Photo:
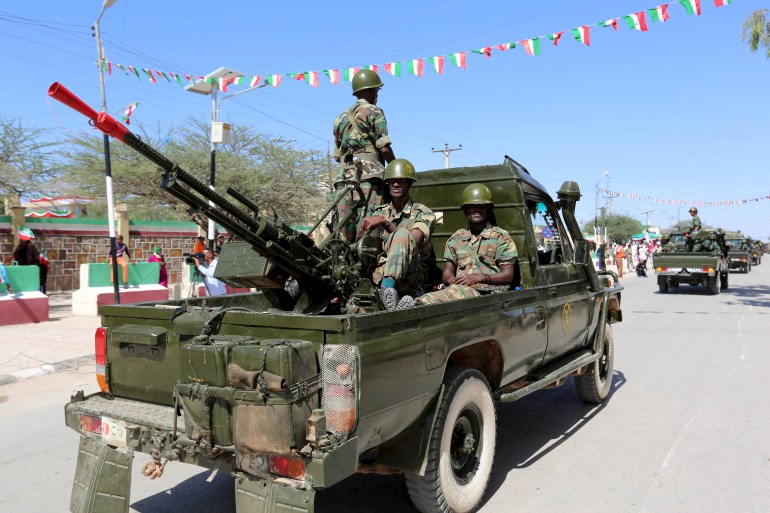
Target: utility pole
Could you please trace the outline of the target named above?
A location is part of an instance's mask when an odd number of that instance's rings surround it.
[[[432,148],[432,152],[437,153],[437,152],[444,153],[445,157],[445,168],[449,168],[449,154],[454,151],[458,151],[462,149],[462,144],[458,145],[458,148],[449,148],[447,143],[445,143],[445,147],[446,148],[437,150],[434,148]]]

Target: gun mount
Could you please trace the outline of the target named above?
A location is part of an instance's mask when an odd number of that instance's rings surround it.
[[[160,187],[190,207],[191,212],[198,212],[209,217],[243,240],[243,244],[226,245],[218,265],[216,277],[228,284],[239,286],[255,286],[265,289],[265,295],[277,309],[292,310],[298,302],[299,294],[290,292],[297,287],[292,285],[290,278],[294,278],[300,292],[307,294],[308,304],[303,312],[309,314],[335,313],[350,311],[375,311],[383,308],[370,278],[378,250],[373,239],[365,237],[355,245],[350,245],[339,238],[339,227],[343,226],[354,212],[345,217],[331,234],[317,245],[309,236],[277,221],[273,223],[260,214],[256,206],[237,191],[228,188],[227,193],[242,205],[237,205],[215,191],[144,142],[106,112],[98,113],[57,81],[50,86],[47,94],[87,117],[91,125],[133,149],[158,166],[163,172]],[[325,218],[342,198],[358,186],[350,184],[339,191],[332,206],[325,212],[321,219]],[[234,272],[219,273],[220,267]]]

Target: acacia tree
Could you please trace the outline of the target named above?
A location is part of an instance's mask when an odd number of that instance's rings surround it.
[[[323,194],[319,193],[318,185],[328,172],[326,163],[318,152],[300,150],[290,146],[292,142],[256,133],[249,127],[235,127],[230,145],[218,145],[216,159],[216,190],[222,194],[230,185],[259,206],[262,212],[272,216],[273,210],[283,222],[307,224],[321,212],[326,200]],[[113,144],[111,148],[114,199],[127,202],[133,219],[174,220],[188,220],[187,206],[158,187],[161,175],[156,166],[133,150],[121,144]],[[158,125],[152,133],[140,124],[136,135],[204,183],[208,183],[210,163],[210,124],[207,120],[190,118],[184,126],[180,127]],[[106,204],[104,200],[104,168],[100,136],[75,137],[64,154],[66,183],[80,194],[87,194],[96,199],[98,204],[95,213],[103,215]]]
[[[766,48],[766,57],[770,59],[770,18],[768,9],[758,9],[752,13],[742,24],[742,41],[748,42],[751,51],[756,52],[761,47]]]
[[[630,239],[632,235],[638,234],[642,229],[642,223],[638,220],[628,216],[614,214],[608,215],[602,211],[602,215],[598,219],[598,225],[603,228],[607,227],[607,235],[610,240],[615,241],[626,241]],[[583,224],[583,232],[592,233],[594,228],[594,220],[592,219]]]
[[[57,143],[44,141],[44,130],[25,127],[21,121],[16,119],[7,119],[0,117],[0,193],[21,196],[32,194],[49,193],[49,181],[57,175],[54,159],[51,150]]]

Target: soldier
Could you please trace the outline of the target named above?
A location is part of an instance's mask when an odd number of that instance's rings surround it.
[[[383,201],[383,180],[384,165],[395,159],[388,133],[387,124],[383,110],[376,106],[379,91],[383,84],[378,75],[369,69],[363,69],[356,73],[352,80],[353,95],[358,98],[357,102],[336,117],[333,128],[335,141],[334,159],[342,165],[340,172],[335,179],[335,189],[339,189],[347,182],[359,183],[363,193],[368,200],[369,212],[362,212],[355,216],[341,231],[342,238],[350,243],[354,241],[357,221],[368,215],[373,207],[380,205]],[[353,192],[338,204],[336,215],[338,221],[350,212],[355,201]]]
[[[407,159],[395,159],[389,163],[384,174],[384,180],[389,189],[391,201],[373,208],[370,216],[364,217],[358,235],[363,235],[376,228],[380,228],[380,236],[383,242],[384,253],[379,258],[378,265],[373,274],[373,282],[381,287],[380,295],[387,310],[395,308],[398,302],[399,295],[412,294],[421,286],[427,274],[427,267],[424,263],[430,252],[430,238],[435,226],[436,218],[433,212],[426,206],[412,201],[409,197],[409,190],[416,180],[414,167]]]
[[[441,279],[448,287],[424,295],[413,300],[417,304],[432,304],[479,296],[477,289],[479,284],[498,285],[510,285],[514,275],[514,265],[518,256],[516,246],[508,232],[496,226],[493,210],[494,205],[491,192],[484,184],[474,183],[465,188],[462,195],[462,209],[468,220],[468,227],[457,230],[447,241],[444,254],[445,264]],[[410,302],[407,295],[399,303],[400,307],[407,307]]]
[[[698,214],[698,210],[696,207],[692,207],[688,210],[691,216],[690,223],[689,227],[684,232],[692,236],[696,235],[702,228],[701,221],[697,214]]]

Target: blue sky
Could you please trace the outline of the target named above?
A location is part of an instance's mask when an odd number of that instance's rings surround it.
[[[196,1],[118,0],[102,17],[101,28],[106,57],[111,63],[201,76],[224,65],[250,76],[327,70],[425,58],[425,75],[393,77],[380,71],[385,85],[378,102],[387,115],[396,156],[410,159],[420,170],[444,167],[444,155],[431,149],[463,147],[449,156],[452,167],[498,163],[507,153],[521,163],[554,194],[564,180],[577,180],[584,195],[577,211],[579,220],[594,217],[594,204],[610,205],[601,193],[595,198],[595,185],[605,171],[611,172],[598,185],[622,194],[612,200],[612,210],[664,227],[687,216],[688,205],[675,206],[650,199],[714,202],[763,198],[739,206],[699,206],[703,222],[767,240],[770,235],[770,181],[768,177],[770,62],[761,51],[753,55],[740,39],[741,24],[753,10],[769,6],[758,1],[740,0],[716,9],[713,0],[702,0],[702,16],[690,16],[678,2],[669,3],[669,21],[655,24],[647,17],[648,32],[631,31],[621,18],[618,30],[592,26],[590,48],[573,39],[570,29],[654,8],[657,1],[582,0],[496,1],[445,0],[344,3],[294,1],[290,3],[236,1],[223,4]],[[51,138],[88,130],[83,118],[46,97],[47,86],[58,80],[98,110],[101,104],[94,41],[90,28],[103,5],[97,0],[70,2],[43,0],[35,2],[4,2],[0,8],[0,61],[7,77],[2,83],[2,117],[21,119],[26,126],[49,129]],[[221,119],[324,151],[332,142],[331,127],[334,116],[353,102],[348,82],[332,85],[323,74],[318,89],[285,76],[279,88],[266,87],[221,102]],[[182,124],[187,116],[211,117],[211,100],[164,81],[155,84],[115,71],[106,80],[108,110],[115,113],[135,101],[141,102],[131,120],[151,130],[159,123]],[[441,76],[434,72],[426,58],[552,34],[567,29],[558,46],[542,38],[540,56],[528,56],[520,45],[504,52],[494,49],[490,58],[468,52],[466,71],[447,63]],[[231,85],[230,93],[244,89]]]

